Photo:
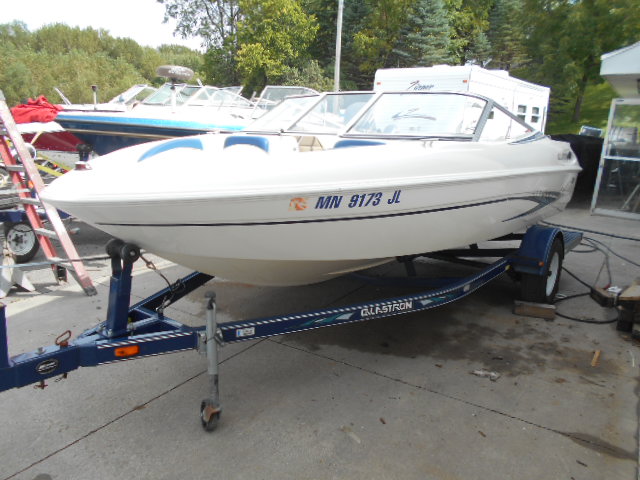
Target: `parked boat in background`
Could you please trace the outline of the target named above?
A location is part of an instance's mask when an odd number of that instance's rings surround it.
[[[136,146],[94,159],[51,183],[40,196],[43,200],[112,235],[179,264],[231,280],[264,285],[305,285],[391,261],[397,257],[467,246],[520,231],[562,210],[570,200],[580,167],[568,143],[551,140],[489,98],[467,93],[413,91],[346,94],[339,93],[291,99],[263,118],[262,131],[201,135]]]
[[[57,88],[55,90],[63,100],[62,108],[66,111],[92,111],[96,110],[105,111],[126,111],[132,108],[140,102],[155,92],[158,88],[145,84],[136,84],[114,97],[106,103],[98,103],[98,87],[92,84],[92,88],[94,95],[94,102],[87,104],[75,104],[69,101],[65,95]]]
[[[66,131],[70,132],[92,147],[94,152],[101,155],[126,147],[154,140],[185,136],[214,131],[238,131],[243,129],[270,109],[285,97],[302,93],[318,93],[305,87],[276,86],[267,86],[259,98],[253,102],[229,89],[205,85],[194,85],[170,82],[165,84],[149,96],[125,111],[92,110],[80,111],[73,111],[66,109],[58,114],[56,121],[62,125]]]

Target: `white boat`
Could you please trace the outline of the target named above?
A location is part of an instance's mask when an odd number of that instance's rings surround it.
[[[67,98],[59,89],[54,88],[63,100],[62,108],[66,111],[100,111],[121,112],[129,110],[155,92],[158,89],[147,84],[136,84],[104,103],[98,103],[98,87],[95,85],[91,87],[94,93],[94,103],[84,104],[72,104]]]
[[[75,170],[54,181],[44,192],[41,199],[114,236],[180,264],[227,279],[261,285],[297,285],[317,282],[393,260],[397,257],[465,246],[517,232],[563,209],[570,199],[580,167],[568,144],[549,139],[489,99],[474,94],[425,92],[383,92],[354,94],[327,94],[287,102],[264,117],[260,132],[202,135],[136,146],[89,161],[84,170]],[[305,110],[295,121],[291,119],[293,111]],[[355,105],[369,99],[362,109]]]
[[[193,135],[213,131],[240,131],[270,109],[285,96],[317,92],[306,87],[284,86],[266,86],[257,101],[250,101],[239,94],[236,87],[220,88],[199,83],[195,85],[184,83],[193,76],[193,71],[185,67],[168,65],[157,68],[158,75],[166,77],[171,80],[140,101],[127,104],[125,98],[138,98],[133,91],[123,93],[122,102],[118,102],[120,96],[108,103],[94,106],[67,106],[56,118],[56,122],[91,147],[96,154],[103,155],[125,147],[156,140]]]

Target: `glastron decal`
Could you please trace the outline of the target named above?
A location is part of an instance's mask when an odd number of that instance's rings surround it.
[[[395,313],[399,313],[405,311],[413,309],[413,301],[404,301],[380,306],[380,305],[368,307],[361,309],[361,317],[363,318],[376,315],[386,315]]]
[[[290,200],[289,209],[289,210],[294,211],[301,211],[306,209],[307,207],[307,199],[302,197],[295,197]]]

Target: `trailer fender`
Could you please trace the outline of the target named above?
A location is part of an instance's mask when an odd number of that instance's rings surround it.
[[[514,270],[519,273],[525,273],[537,275],[542,275],[545,270],[545,263],[549,256],[554,241],[559,238],[563,245],[563,250],[565,243],[563,233],[560,229],[552,227],[546,227],[538,225],[530,226],[526,232],[518,250],[511,260],[511,265]]]

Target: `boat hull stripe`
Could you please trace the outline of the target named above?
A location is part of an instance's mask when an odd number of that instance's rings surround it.
[[[449,211],[519,200],[531,201],[539,205],[532,209],[528,210],[522,214],[502,221],[508,221],[525,215],[550,204],[561,196],[559,192],[550,192],[543,195],[536,196],[516,197],[506,198],[474,203],[470,204],[415,211],[383,214],[379,215],[352,217],[346,217],[315,219],[259,222],[248,222],[242,223],[232,222],[210,223],[137,223],[115,222],[97,222],[97,225],[112,226],[153,227],[232,227],[255,226],[287,225],[298,224],[319,223],[349,221],[356,221],[419,215]]]

